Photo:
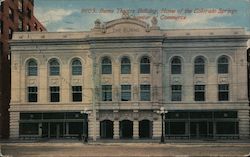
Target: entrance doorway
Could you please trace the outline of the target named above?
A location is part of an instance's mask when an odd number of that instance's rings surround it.
[[[102,139],[112,139],[113,137],[113,121],[108,120],[104,120],[100,122],[100,135]]]
[[[207,138],[212,136],[213,134],[213,124],[212,122],[202,121],[200,122],[190,122],[190,137],[193,138]]]
[[[120,126],[119,124],[120,132],[120,138],[124,139],[128,139],[133,138],[133,122],[129,120],[122,120],[124,121],[120,121]]]
[[[52,122],[54,123],[50,123],[50,130],[49,128],[50,132],[50,137],[53,138],[57,138],[57,139],[61,137],[63,137],[63,123],[56,123]]]
[[[142,139],[152,138],[152,122],[148,120],[141,120],[143,121],[139,121],[139,138]]]

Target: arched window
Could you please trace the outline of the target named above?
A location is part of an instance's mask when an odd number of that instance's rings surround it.
[[[28,69],[27,67],[28,72],[28,76],[37,76],[37,62],[36,61],[32,59],[33,60],[29,60],[27,66],[28,64]]]
[[[147,56],[143,56],[140,61],[140,73],[143,74],[150,74],[150,60]]]
[[[82,75],[82,65],[80,60],[78,59],[74,59],[72,62],[72,75]]]
[[[108,57],[104,57],[102,60],[102,74],[112,74],[112,65],[111,61]]]
[[[229,63],[227,57],[223,56],[219,58],[218,61],[218,73],[221,74],[227,74],[228,72],[228,67]]]
[[[174,74],[181,74],[182,66],[181,65],[181,61],[179,57],[174,57],[171,63],[171,73]]]
[[[199,57],[195,59],[194,64],[194,73],[197,74],[204,74],[205,72],[205,62],[203,58]]]
[[[51,59],[49,62],[49,63],[50,76],[53,76],[60,75],[60,65],[57,59]]]
[[[121,74],[130,74],[131,72],[131,65],[130,61],[128,57],[123,57],[121,61]]]

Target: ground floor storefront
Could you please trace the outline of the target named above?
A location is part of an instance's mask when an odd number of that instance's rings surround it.
[[[163,130],[161,129],[162,123],[160,115],[155,112],[150,110],[138,111],[123,111],[115,112],[111,110],[106,110],[104,111],[99,111],[96,115],[96,121],[93,120],[93,116],[79,112],[22,112],[18,113],[18,118],[16,127],[11,128],[11,132],[12,137],[23,138],[76,138],[103,139],[156,139],[161,137],[162,130],[166,138],[173,139],[239,139],[243,137],[248,138],[249,136],[249,119],[241,119],[245,116],[240,111],[232,110],[217,110],[209,111],[191,110],[189,111],[173,110],[165,114],[163,123],[164,125]]]
[[[239,138],[239,121],[237,113],[237,111],[192,111],[188,112],[184,111],[170,111],[166,116],[165,131],[165,135],[170,138],[188,138],[192,139],[197,138],[199,139],[204,138]]]

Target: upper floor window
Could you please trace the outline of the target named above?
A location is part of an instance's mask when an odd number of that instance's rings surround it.
[[[9,8],[9,17],[13,22],[14,18],[14,10],[11,8]]]
[[[18,31],[23,31],[23,21],[22,17],[19,17],[18,22]]]
[[[102,60],[102,74],[112,74],[112,65],[111,61],[108,57],[104,57]]]
[[[194,98],[195,100],[196,101],[205,101],[205,85],[196,85],[194,86],[195,94],[194,92],[195,96]]]
[[[194,73],[197,74],[204,74],[205,72],[205,62],[203,58],[199,57],[195,59],[194,66]]]
[[[3,22],[0,18],[0,32],[2,35],[3,31]]]
[[[172,85],[172,96],[171,100],[174,101],[181,101],[182,99],[182,85]]]
[[[121,85],[121,101],[130,101],[131,99],[131,85]]]
[[[31,9],[27,8],[27,12],[28,18],[31,18],[32,14],[32,13]]]
[[[121,61],[121,74],[130,74],[131,72],[131,64],[129,58],[125,57],[123,57]]]
[[[218,87],[218,100],[221,101],[228,101],[229,99],[229,85],[227,84],[219,84]]]
[[[34,23],[34,29],[37,30],[38,28],[38,27],[37,23]]]
[[[82,100],[82,86],[72,86],[72,98],[73,102],[81,102]]]
[[[140,85],[140,100],[143,101],[150,101],[151,99],[150,85]]]
[[[102,101],[112,101],[112,85],[102,85]]]
[[[51,59],[49,62],[50,76],[53,76],[60,75],[60,65],[58,61],[56,60],[58,59]]]
[[[4,5],[3,1],[0,1],[0,12],[1,12],[5,11],[3,10],[4,6],[2,5]]]
[[[82,75],[82,65],[80,60],[79,59],[75,59],[74,61],[73,59],[72,66],[72,75]]]
[[[140,73],[143,74],[150,74],[150,60],[147,56],[143,56],[140,61]]]
[[[31,31],[31,28],[29,24],[27,24],[26,27],[26,31]]]
[[[23,0],[18,0],[18,8],[19,12],[21,12],[22,14],[23,10]]]
[[[37,102],[37,87],[28,87],[28,102]]]
[[[27,68],[28,72],[28,76],[37,76],[37,62],[36,61],[32,59],[33,60],[29,60],[28,63],[28,70]]]
[[[181,74],[182,70],[181,72],[182,68],[181,61],[179,57],[174,57],[171,63],[171,73],[174,74]]]
[[[9,28],[8,33],[9,39],[11,39],[13,34],[13,29]]]
[[[51,87],[50,88],[50,102],[59,102],[60,100],[60,87],[58,86],[53,86]]]
[[[221,74],[227,74],[228,72],[229,61],[228,61],[227,57],[223,56],[219,58],[218,61],[218,73]]]

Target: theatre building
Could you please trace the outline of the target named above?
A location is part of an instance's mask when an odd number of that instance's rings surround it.
[[[69,138],[78,137],[80,134],[93,140],[106,139],[159,139],[163,130],[166,138],[202,139],[207,138],[249,138],[249,112],[247,80],[247,55],[246,48],[247,36],[244,30],[240,28],[210,29],[188,29],[184,30],[160,29],[156,18],[152,18],[150,24],[125,15],[122,18],[103,23],[96,19],[92,30],[80,32],[15,32],[11,44],[11,67],[12,71],[10,117],[10,138]],[[164,126],[162,131],[162,119],[158,111],[162,106],[165,110]]]

